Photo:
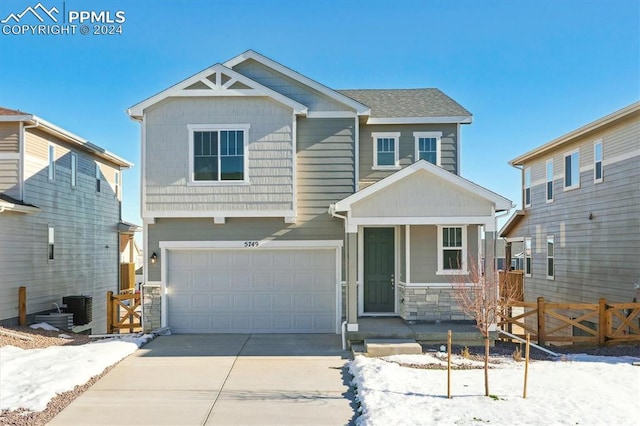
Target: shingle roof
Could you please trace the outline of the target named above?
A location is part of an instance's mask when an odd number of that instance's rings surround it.
[[[376,118],[423,117],[472,116],[472,114],[437,88],[424,88],[422,89],[373,89],[341,90],[337,91],[371,108],[371,117]]]
[[[6,108],[0,106],[0,115],[29,115],[28,113],[17,110],[10,109]]]

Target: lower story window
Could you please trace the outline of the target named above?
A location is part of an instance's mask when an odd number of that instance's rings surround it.
[[[55,234],[54,227],[49,225],[48,230],[48,259],[49,261],[53,261],[55,257],[54,245],[55,243]]]
[[[438,270],[439,274],[456,273],[466,270],[466,226],[443,226],[439,227],[438,238]]]
[[[524,237],[524,266],[525,276],[530,277],[532,274],[532,241],[530,237]]]
[[[554,236],[548,236],[547,239],[547,278],[552,279],[554,278]]]

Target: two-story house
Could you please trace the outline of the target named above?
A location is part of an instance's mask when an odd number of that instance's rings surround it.
[[[142,125],[142,211],[144,239],[146,293],[161,296],[160,323],[176,332],[338,332],[344,317],[348,330],[357,331],[359,316],[399,316],[407,320],[441,321],[466,318],[452,299],[452,280],[468,270],[468,262],[478,262],[482,230],[492,255],[496,231],[495,212],[511,209],[512,202],[459,176],[461,125],[471,123],[472,114],[438,89],[384,90],[334,90],[253,51],[248,51],[226,62],[216,64],[130,108],[128,114]],[[146,304],[158,299],[145,296]]]
[[[92,321],[87,326],[95,333],[104,333],[106,329],[106,291],[118,291],[119,257],[119,233],[130,233],[130,226],[121,220],[122,170],[130,168],[132,164],[76,135],[33,114],[0,107],[0,324],[17,325],[19,317],[19,287],[26,287],[26,311],[28,320],[33,320],[35,314],[52,311],[54,304],[62,305],[64,296],[89,296],[92,301]]]
[[[509,242],[518,241],[524,244],[524,279],[525,299],[530,301],[540,297],[556,303],[596,303],[600,297],[616,303],[633,302],[640,278],[640,102],[636,102],[545,144],[510,161],[511,165],[522,170],[523,209],[515,212],[499,233]]]

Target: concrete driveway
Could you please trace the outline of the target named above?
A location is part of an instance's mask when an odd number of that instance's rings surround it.
[[[337,425],[352,424],[355,414],[353,396],[349,388],[350,377],[344,366],[351,354],[341,350],[340,335],[238,335],[203,335],[160,336],[124,360],[53,419],[49,425]]]

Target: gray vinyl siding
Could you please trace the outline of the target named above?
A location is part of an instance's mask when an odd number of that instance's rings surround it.
[[[410,267],[411,265],[410,277],[411,283],[425,284],[442,283],[451,284],[456,280],[456,276],[448,275],[435,275],[438,268],[438,252],[437,233],[438,227],[434,225],[412,225],[410,228]],[[478,254],[478,226],[470,224],[467,228],[467,262],[477,258]]]
[[[31,314],[52,309],[54,302],[60,304],[63,296],[83,294],[93,296],[93,312],[92,333],[103,333],[106,329],[106,292],[118,290],[118,275],[119,249],[117,227],[119,220],[119,203],[115,196],[110,182],[103,181],[101,193],[96,192],[94,159],[87,154],[76,151],[78,158],[77,186],[72,189],[70,179],[70,147],[52,137],[37,130],[30,130],[26,136],[25,179],[25,201],[39,207],[41,211],[34,214],[0,213],[0,274],[3,278],[0,288],[0,320],[14,321],[18,315],[18,287],[27,286],[27,313]],[[56,144],[56,177],[54,182],[48,181],[46,156],[49,141]],[[48,225],[53,226],[55,231],[55,259],[52,263],[48,261]],[[100,167],[109,175],[113,175],[114,167],[103,163]]]
[[[17,153],[19,152],[19,123],[0,123],[0,152]]]
[[[173,98],[154,106],[146,111],[145,182],[145,196],[143,208],[150,212],[172,212],[259,211],[293,211],[293,117],[292,110],[265,98],[251,97],[236,98],[224,97],[213,100],[209,98]],[[214,185],[198,186],[190,185],[189,156],[189,128],[190,124],[226,124],[251,125],[248,134],[248,149],[249,185]]]
[[[534,182],[532,186],[532,205],[508,237],[532,237],[532,277],[525,277],[525,296],[529,301],[541,296],[550,301],[560,302],[593,303],[603,296],[612,302],[631,302],[636,295],[633,284],[640,281],[640,173],[640,123],[637,119],[601,130],[554,151],[547,158],[554,157],[554,202],[546,203],[544,182]],[[580,188],[564,191],[564,154],[576,149],[580,150]],[[601,139],[603,143],[603,182],[594,184],[593,159],[593,143]],[[554,235],[555,251],[555,276],[553,280],[547,279],[546,236]],[[546,158],[541,158],[530,164],[533,173],[544,166]]]
[[[391,175],[395,171],[381,170],[373,170],[374,158],[373,160],[374,150],[372,132],[400,132],[399,147],[399,162],[401,169],[415,163],[415,143],[414,132],[430,132],[435,131],[442,132],[441,143],[441,167],[453,173],[458,174],[457,158],[458,154],[458,143],[457,126],[453,124],[414,124],[410,125],[361,125],[359,134],[360,174],[359,179],[361,188]]]
[[[279,93],[308,107],[310,111],[354,111],[343,104],[337,102],[316,90],[261,64],[256,61],[250,59],[235,66],[233,69],[237,72]]]
[[[200,219],[173,218],[169,219],[156,219],[156,223],[149,225],[147,252],[159,251],[159,241],[258,241],[266,239],[283,240],[344,240],[344,225],[343,221],[328,214],[328,206],[352,194],[354,186],[354,155],[353,151],[354,119],[299,119],[297,126],[297,221],[293,224],[286,224],[282,218],[227,218],[225,224],[214,225],[212,218]],[[160,280],[161,258],[156,265],[149,265],[149,280]]]

